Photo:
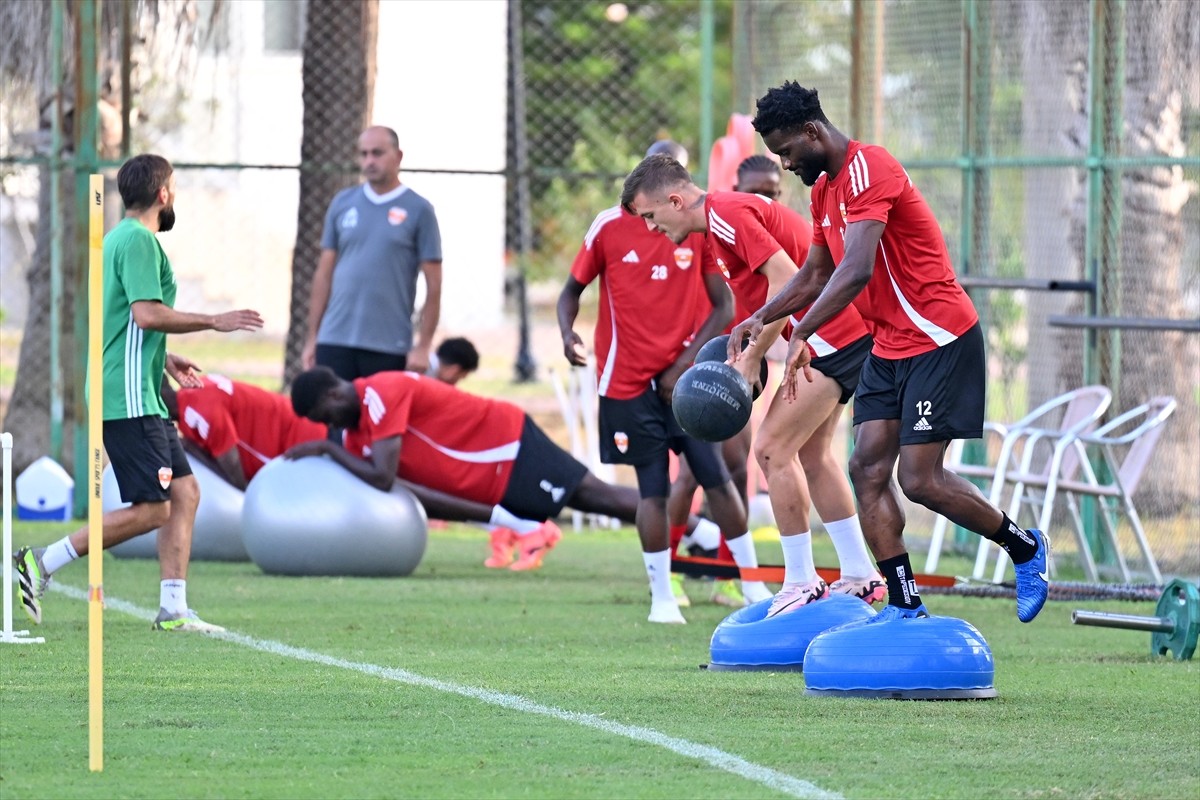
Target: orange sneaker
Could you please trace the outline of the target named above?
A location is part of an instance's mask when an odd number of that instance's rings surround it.
[[[547,520],[538,530],[523,537],[517,537],[515,542],[519,549],[519,557],[508,569],[515,571],[534,570],[540,568],[545,554],[554,548],[562,537],[561,529],[552,521]]]
[[[517,535],[513,530],[503,527],[496,527],[491,531],[490,538],[491,555],[485,560],[484,565],[489,568],[507,568],[513,560],[514,548],[514,541]]]

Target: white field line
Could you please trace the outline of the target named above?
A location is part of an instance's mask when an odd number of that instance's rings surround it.
[[[459,695],[502,708],[549,717],[664,748],[686,758],[697,760],[713,768],[722,770],[791,797],[818,800],[842,800],[840,794],[822,789],[810,782],[749,761],[720,749],[675,737],[644,727],[617,723],[589,713],[580,713],[541,704],[517,695],[463,685],[424,676],[403,669],[350,661],[275,641],[260,639],[233,632],[209,635],[215,638],[281,657],[357,672],[382,679]],[[111,596],[105,596],[104,608],[152,622],[158,613]],[[49,588],[77,600],[87,600],[87,593],[81,588],[54,583]]]

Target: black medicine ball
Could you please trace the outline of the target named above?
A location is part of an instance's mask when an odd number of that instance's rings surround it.
[[[728,346],[729,334],[723,334],[708,341],[700,348],[694,360],[695,364],[714,361],[725,362],[728,357]],[[760,360],[760,376],[759,383],[752,395],[752,400],[756,400],[767,383],[768,377],[768,366],[765,358]],[[744,340],[742,350],[744,350],[749,340]]]
[[[676,419],[685,432],[698,439],[711,442],[723,441],[740,432],[750,419],[752,403],[750,389],[745,380],[737,370],[723,362],[708,361],[695,364],[683,373],[675,386],[672,398],[672,406]]]

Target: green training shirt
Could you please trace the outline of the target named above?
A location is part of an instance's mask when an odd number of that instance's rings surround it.
[[[132,314],[132,303],[143,300],[160,301],[171,308],[175,303],[177,287],[170,263],[155,235],[138,220],[126,217],[103,238],[103,420],[155,416],[167,417],[168,413],[160,392],[166,358],[166,333],[138,328]]]

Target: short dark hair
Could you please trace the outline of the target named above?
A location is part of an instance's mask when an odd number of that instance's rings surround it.
[[[338,385],[341,380],[333,370],[326,366],[317,366],[296,376],[291,388],[291,401],[294,412],[299,416],[306,418],[324,394]]]
[[[781,175],[781,168],[777,162],[765,155],[759,154],[754,154],[741,161],[737,168],[737,175],[739,182],[745,174],[752,173],[765,173]]]
[[[809,122],[819,122],[830,124],[821,108],[816,89],[807,89],[792,81],[786,81],[782,86],[769,89],[765,95],[756,102],[757,113],[752,122],[753,127],[760,135],[765,136],[776,130],[790,132]]]
[[[463,337],[446,338],[437,348],[436,354],[440,364],[458,366],[467,372],[473,372],[478,369],[479,361],[479,353],[471,341]]]
[[[159,190],[168,184],[173,168],[168,160],[155,154],[141,154],[128,160],[120,167],[117,177],[118,189],[126,210],[141,210],[149,208],[154,205]]]
[[[675,158],[665,154],[657,154],[645,157],[626,178],[620,199],[621,206],[632,213],[631,205],[638,192],[655,193],[667,188],[693,182],[690,173]]]

